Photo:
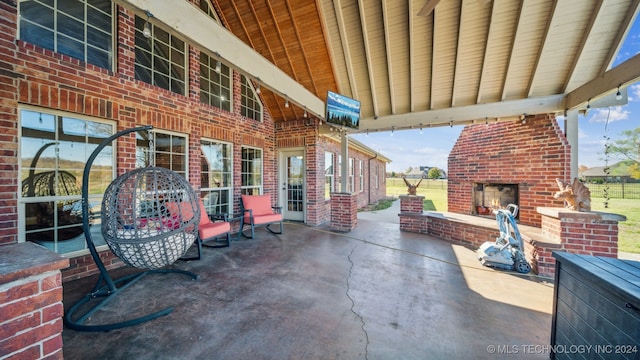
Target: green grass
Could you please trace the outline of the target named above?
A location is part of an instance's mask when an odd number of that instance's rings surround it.
[[[610,199],[608,203],[608,208],[604,208],[604,199],[596,197],[592,197],[592,210],[612,213],[626,216],[627,220],[619,223],[619,239],[618,243],[619,251],[640,254],[640,199]],[[447,211],[447,187],[446,180],[423,180],[417,190],[417,194],[425,197],[424,204],[424,209],[431,211]],[[407,194],[407,187],[402,179],[387,179],[387,195],[397,197],[397,196]],[[417,181],[415,180],[408,180],[413,184]]]

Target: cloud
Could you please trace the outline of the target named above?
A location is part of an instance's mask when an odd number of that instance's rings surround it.
[[[631,102],[636,102],[640,101],[640,83],[638,83],[631,85],[628,89],[628,101]]]
[[[589,119],[589,123],[604,123],[608,121],[610,123],[617,121],[624,120],[628,119],[630,112],[626,110],[619,106],[609,108],[597,109],[593,113]]]

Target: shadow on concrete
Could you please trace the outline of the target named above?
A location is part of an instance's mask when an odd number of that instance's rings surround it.
[[[283,236],[259,231],[255,240],[234,241],[229,249],[205,249],[202,261],[176,263],[174,267],[199,273],[200,279],[195,282],[178,275],[157,275],[149,276],[123,292],[94,316],[90,321],[101,322],[118,320],[173,306],[173,313],[147,323],[106,333],[87,333],[65,329],[63,333],[65,359],[441,359],[548,358],[548,352],[528,353],[523,346],[549,344],[553,288],[546,283],[480,267],[472,250],[423,235],[399,231],[397,224],[359,218],[357,229],[344,234],[287,222]],[[95,277],[64,283],[64,303],[67,308],[93,288]],[[500,346],[504,354],[492,353],[492,346]],[[115,277],[132,269],[120,269],[112,272]]]

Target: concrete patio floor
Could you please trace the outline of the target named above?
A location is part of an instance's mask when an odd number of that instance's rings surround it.
[[[401,232],[394,217],[373,214],[360,216],[356,230],[342,234],[294,223],[286,223],[284,234],[274,235],[258,227],[256,239],[232,242],[231,248],[215,249],[205,248],[202,261],[176,262],[175,267],[199,274],[197,282],[177,274],[149,275],[117,296],[87,323],[105,323],[142,315],[171,306],[175,309],[171,314],[136,326],[105,332],[80,332],[64,328],[64,359],[471,359],[548,359],[546,348],[550,340],[553,288],[550,280],[516,275],[481,267],[473,250],[420,234]],[[92,289],[97,279],[88,278],[64,284],[64,304],[66,309]],[[114,279],[132,269],[119,269],[110,273]]]

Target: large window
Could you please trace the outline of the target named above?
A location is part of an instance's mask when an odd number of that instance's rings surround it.
[[[354,158],[349,158],[349,165],[348,163],[349,169],[348,168],[349,174],[349,182],[348,186],[349,186],[348,192],[351,193],[355,192],[355,173]]]
[[[222,63],[217,59],[201,52],[200,57],[200,102],[211,105],[227,111],[231,111],[231,90],[232,86],[231,71],[229,67]]]
[[[111,69],[113,61],[113,3],[109,0],[34,0],[26,1],[19,1],[19,36],[21,40],[32,43],[41,47],[57,52],[106,69]]]
[[[262,105],[258,96],[252,84],[246,76],[242,75],[241,78],[241,115],[258,121],[262,121]]]
[[[359,191],[362,192],[364,191],[364,171],[363,160],[359,160],[358,162],[359,166]]]
[[[201,196],[206,209],[209,214],[220,213],[232,214],[232,195],[233,191],[232,184],[233,179],[232,176],[232,145],[230,144],[207,140],[201,140]]]
[[[242,156],[241,161],[241,193],[247,195],[258,195],[262,194],[263,177],[262,174],[262,149],[243,147],[241,151]]]
[[[186,87],[186,78],[187,74],[186,67],[187,60],[186,51],[186,43],[172,34],[169,33],[160,28],[149,23],[148,25],[151,31],[151,36],[147,39],[143,34],[143,30],[147,21],[140,17],[136,16],[135,21],[135,78],[178,94],[185,95]]]
[[[113,124],[87,119],[64,113],[22,109],[20,113],[20,187],[19,196],[21,238],[40,244],[58,253],[70,253],[86,248],[83,227],[81,192],[84,167],[89,157],[99,144],[114,133]],[[104,192],[114,177],[114,149],[109,145],[102,150],[94,161],[88,182],[90,221],[93,230],[100,227],[100,206]],[[94,239],[97,245],[104,244],[99,229]]]
[[[326,200],[330,199],[331,192],[334,192],[334,154],[330,152],[325,152],[325,187],[324,196]]]
[[[187,166],[188,162],[187,155],[187,138],[183,135],[154,130],[146,132],[136,132],[136,167],[154,166],[167,168],[176,172],[187,178]]]
[[[379,173],[380,171],[379,166],[377,163],[375,166],[374,178],[375,188],[378,189],[379,189]]]

